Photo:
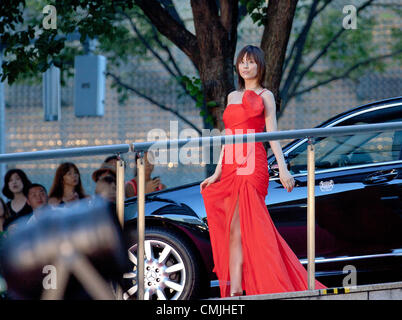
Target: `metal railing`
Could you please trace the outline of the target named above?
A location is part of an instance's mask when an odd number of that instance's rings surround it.
[[[398,122],[363,125],[343,126],[327,128],[319,128],[270,132],[253,133],[238,135],[226,135],[184,139],[158,141],[113,145],[90,147],[74,148],[5,154],[0,154],[0,163],[46,159],[50,159],[96,155],[115,153],[118,155],[130,152],[138,153],[139,156],[137,160],[138,189],[137,204],[138,208],[137,225],[138,241],[137,252],[137,282],[138,288],[137,299],[144,300],[144,281],[139,279],[144,279],[144,255],[145,225],[145,172],[144,153],[150,149],[168,149],[184,147],[205,146],[224,144],[244,143],[252,141],[257,142],[288,139],[308,138],[307,157],[307,194],[307,222],[308,290],[315,290],[315,161],[314,137],[340,136],[358,133],[378,132],[402,130],[402,121]],[[120,157],[117,163],[116,184],[116,205],[117,213],[120,223],[124,228],[124,162]]]

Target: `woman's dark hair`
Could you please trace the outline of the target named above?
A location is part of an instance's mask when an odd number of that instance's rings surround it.
[[[106,163],[112,160],[117,160],[120,158],[116,155],[110,155],[112,156],[108,156],[104,161],[104,163]]]
[[[25,194],[26,189],[28,188],[31,183],[24,171],[20,169],[10,169],[6,174],[4,180],[4,185],[2,191],[2,192],[8,199],[12,199],[14,198],[14,194],[10,190],[8,185],[12,175],[15,173],[19,176],[22,181],[23,185],[23,193]]]
[[[63,178],[66,173],[72,168],[77,172],[79,177],[79,181],[77,185],[75,187],[74,191],[78,193],[79,199],[85,198],[86,196],[85,192],[83,188],[81,180],[80,173],[76,165],[70,162],[66,162],[61,164],[60,164],[56,171],[55,175],[49,194],[49,198],[56,197],[54,198],[60,199],[63,197],[64,189],[64,185]]]
[[[258,47],[252,45],[248,45],[243,48],[239,51],[236,61],[236,71],[238,75],[238,86],[241,91],[245,88],[245,84],[244,79],[240,76],[239,69],[239,65],[246,54],[248,58],[252,58],[256,63],[258,67],[257,76],[258,82],[263,88],[263,84],[266,70],[266,66],[264,56],[264,52]]]
[[[4,207],[3,208],[3,218],[5,222],[9,217],[10,215],[8,207],[5,203],[1,197],[0,198],[0,206]]]

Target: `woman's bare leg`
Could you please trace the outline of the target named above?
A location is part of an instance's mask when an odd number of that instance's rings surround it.
[[[230,239],[229,244],[230,256],[229,261],[230,283],[230,290],[231,294],[236,293],[242,293],[242,268],[243,260],[241,238],[241,234],[239,212],[239,201],[237,200],[236,206],[233,215],[230,227]]]

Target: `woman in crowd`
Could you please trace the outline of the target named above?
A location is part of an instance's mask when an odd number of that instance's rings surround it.
[[[27,200],[24,194],[25,189],[28,188],[31,183],[24,171],[20,169],[10,169],[6,174],[4,180],[4,186],[2,192],[9,200],[6,204],[8,211],[8,217],[5,219],[3,227],[4,229],[8,227],[8,225],[18,218],[26,215],[31,213],[32,209],[27,202]]]
[[[106,176],[101,177],[103,178],[98,179],[96,183],[95,194],[101,197],[110,202],[115,203],[116,201],[116,181],[115,177],[114,177],[110,175]]]
[[[153,155],[152,152],[145,152],[144,156],[145,170],[145,193],[148,193],[160,190],[166,189],[165,185],[161,183],[160,178],[158,177],[151,178],[152,170],[153,172],[154,166],[152,159],[151,161]],[[134,173],[135,177],[126,183],[125,191],[126,198],[137,196],[138,184],[137,170],[135,166]],[[137,163],[138,156],[136,153],[135,159],[135,163]]]
[[[6,219],[7,219],[9,215],[8,213],[8,209],[5,203],[1,197],[0,200],[0,235],[4,230],[4,223]]]
[[[56,171],[54,179],[50,191],[48,204],[55,206],[64,205],[69,202],[72,202],[79,199],[86,198],[87,196],[82,185],[79,171],[75,164],[70,162],[66,162],[59,165]]]

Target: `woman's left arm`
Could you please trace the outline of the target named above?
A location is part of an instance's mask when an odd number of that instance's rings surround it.
[[[294,187],[295,183],[294,179],[288,170],[284,157],[280,143],[278,140],[269,141],[269,142],[278,164],[280,180],[284,188],[290,193]],[[269,91],[265,91],[261,96],[263,100],[264,104],[266,131],[271,132],[277,131],[276,108],[275,99],[273,94]]]

